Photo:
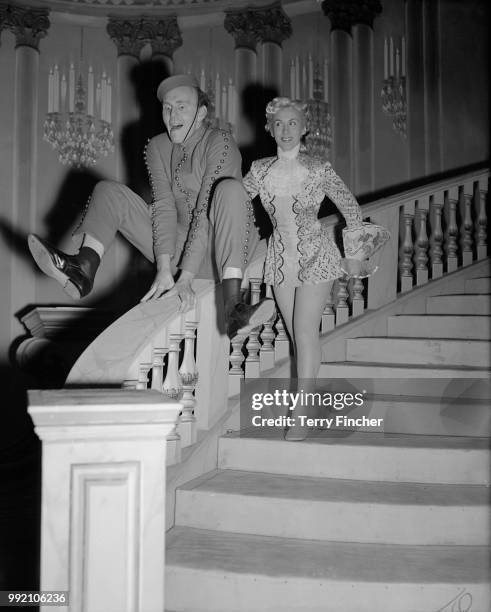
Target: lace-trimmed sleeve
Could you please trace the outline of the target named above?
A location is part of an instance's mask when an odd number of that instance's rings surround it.
[[[354,196],[339,176],[335,172],[330,164],[326,163],[322,170],[322,188],[325,194],[333,201],[345,218],[348,228],[353,229],[362,226],[362,216],[360,207]]]
[[[252,164],[250,169],[246,176],[243,179],[243,185],[248,194],[249,198],[252,200],[258,195],[259,191],[259,186],[256,177],[256,164],[255,160]]]

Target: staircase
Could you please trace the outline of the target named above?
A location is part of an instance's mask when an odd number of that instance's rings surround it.
[[[350,384],[371,393],[370,417],[384,418],[384,431],[316,430],[305,442],[285,442],[278,430],[230,432],[218,441],[218,469],[192,481],[177,490],[175,525],[167,534],[166,581],[166,610],[177,612],[274,612],[449,612],[454,611],[489,612],[491,608],[489,487],[490,481],[490,315],[490,278],[466,279],[456,293],[427,296],[418,312],[401,312],[386,317],[386,336],[350,338],[346,340],[346,360],[322,364],[320,378],[349,380]]]

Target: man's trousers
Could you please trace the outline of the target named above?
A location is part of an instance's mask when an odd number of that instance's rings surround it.
[[[240,181],[232,178],[226,178],[217,183],[208,210],[209,229],[208,248],[196,278],[222,278],[226,267],[241,269],[243,274],[247,264],[265,253],[265,241],[260,241],[254,221],[250,200]],[[85,233],[97,239],[108,250],[118,231],[150,261],[154,261],[151,210],[144,200],[127,187],[117,182],[104,180],[96,185],[81,224],[76,230],[76,234]],[[175,272],[182,254],[188,229],[178,233],[175,253],[170,255],[172,268]]]

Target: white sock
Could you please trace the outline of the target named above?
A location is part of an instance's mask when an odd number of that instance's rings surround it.
[[[102,261],[105,250],[104,245],[95,238],[85,232],[81,247],[87,247],[93,249],[99,256]]]
[[[222,280],[237,278],[241,279],[243,275],[242,276],[242,271],[240,268],[230,267],[226,267],[223,274]]]

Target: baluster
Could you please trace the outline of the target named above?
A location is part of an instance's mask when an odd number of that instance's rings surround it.
[[[322,315],[321,324],[321,333],[325,333],[334,329],[335,325],[335,315],[333,307],[334,305],[332,294],[332,291],[331,294],[327,301]],[[333,289],[334,291],[334,284]]]
[[[245,334],[238,334],[231,340],[232,352],[229,359],[230,359],[231,367],[229,371],[229,394],[232,395],[238,394],[240,390],[240,382],[244,377],[243,365],[245,358],[243,352],[243,348],[247,335]]]
[[[473,229],[472,208],[474,189],[473,183],[466,183],[464,186],[464,203],[463,236],[462,245],[463,243],[463,254],[462,265],[466,266],[471,264],[473,260]]]
[[[178,399],[182,389],[182,384],[178,369],[179,355],[180,350],[179,346],[183,336],[182,334],[169,334],[169,344],[167,362],[167,370],[165,379],[163,383],[162,390],[165,395],[173,399]]]
[[[259,326],[252,329],[249,334],[249,339],[247,343],[247,350],[248,354],[245,363],[245,378],[256,378],[260,376],[260,369],[259,352],[261,345],[259,339],[260,326]],[[262,280],[261,278],[250,278],[251,292],[251,304],[253,305],[258,303],[260,298],[260,287]]]
[[[139,370],[138,379],[136,387],[137,390],[144,390],[148,388],[148,375],[152,367],[152,363],[144,362],[139,365]]]
[[[439,192],[432,197],[431,205],[431,209],[433,212],[433,219],[431,235],[431,245],[430,252],[432,271],[432,279],[440,278],[443,274],[443,262],[442,258],[443,254],[443,248],[442,213],[444,201],[444,196],[443,192]]]
[[[352,316],[356,317],[364,313],[364,299],[363,295],[364,287],[363,280],[358,278],[353,279],[353,284],[352,288],[353,292],[352,303]]]
[[[429,208],[429,198],[425,197],[418,201],[418,207],[419,227],[416,245],[416,284],[419,286],[428,282],[428,254],[427,256],[428,248],[427,225],[427,216]]]
[[[273,329],[273,323],[276,316],[274,314],[269,322],[265,323],[263,330],[260,336],[262,343],[260,351],[260,370],[264,371],[274,367],[275,360],[275,356],[273,342],[275,339],[275,333]],[[267,285],[266,288],[266,297],[272,299],[273,295],[271,286]]]
[[[172,399],[178,399],[182,389],[182,385],[178,369],[179,353],[179,346],[182,338],[182,334],[169,334],[169,346],[167,358],[167,370],[165,379],[163,383],[162,390],[163,394]],[[167,436],[167,465],[172,465],[180,462],[181,456],[181,438],[178,431],[179,425],[179,418],[172,430]]]
[[[453,187],[448,192],[448,206],[449,214],[447,234],[447,273],[457,270],[458,264],[458,240],[457,212],[458,198],[458,187]]]
[[[137,389],[138,380],[136,379],[127,379],[123,381],[121,388],[127,390],[133,390]]]
[[[478,219],[477,242],[477,259],[484,259],[487,255],[487,218],[486,211],[487,189],[488,177],[484,179],[479,179],[479,210]]]
[[[290,344],[289,337],[286,331],[284,323],[281,314],[278,309],[278,316],[275,324],[276,330],[276,339],[274,344],[275,356],[275,362],[289,357],[290,353]]]
[[[338,282],[337,296],[336,311],[336,327],[347,322],[349,318],[349,308],[347,300],[349,296],[347,287],[348,283],[347,279],[343,278],[339,278],[337,282]]]
[[[195,321],[186,321],[185,325],[184,344],[184,353],[182,363],[179,372],[182,384],[182,396],[181,401],[183,408],[179,428],[182,447],[190,445],[196,442],[196,419],[194,412],[196,404],[196,400],[194,396],[194,391],[198,378],[198,373],[194,356],[196,330],[198,323]]]
[[[413,283],[413,274],[412,276],[413,262],[412,260],[414,251],[412,235],[412,231],[415,212],[415,206],[413,202],[409,202],[404,205],[403,219],[404,221],[404,235],[401,266],[401,293],[412,289]]]
[[[162,348],[153,348],[152,378],[151,389],[156,390],[162,393],[163,389],[163,379],[164,359],[168,349]]]

